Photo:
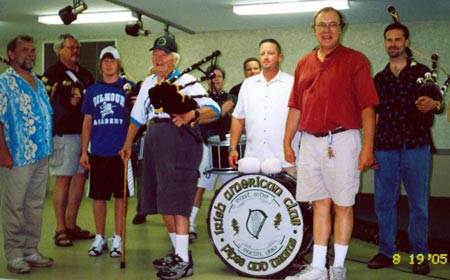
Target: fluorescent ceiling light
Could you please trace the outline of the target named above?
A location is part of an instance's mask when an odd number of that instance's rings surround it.
[[[117,11],[115,12],[106,12],[90,13],[86,13],[78,14],[76,20],[72,24],[96,23],[117,22],[121,22],[134,21],[138,19],[132,15],[134,14],[130,11]],[[38,22],[46,24],[63,24],[63,23],[59,15],[50,15],[46,16],[38,16]]]
[[[266,3],[243,5],[237,5],[233,6],[233,13],[240,15],[252,15],[275,14],[295,13],[306,12],[315,12],[325,7],[332,7],[339,10],[344,9],[349,9],[348,0],[340,0],[318,1],[313,0],[311,1],[280,2],[274,3]]]

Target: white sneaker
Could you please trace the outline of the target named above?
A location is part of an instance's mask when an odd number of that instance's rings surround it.
[[[21,274],[28,273],[31,271],[31,267],[30,266],[23,258],[19,257],[8,262],[7,267],[8,271],[15,273]]]
[[[332,280],[346,280],[346,269],[343,267],[336,267],[332,266],[334,267],[330,267],[329,272],[329,279]]]
[[[157,275],[160,279],[167,280],[176,280],[184,277],[188,277],[193,275],[193,263],[192,258],[193,257],[189,256],[189,261],[186,262],[181,259],[177,254],[173,259],[173,262],[166,269],[160,270],[158,271]]]
[[[298,274],[291,276],[286,277],[285,280],[328,280],[328,274],[326,269],[322,270],[318,268],[315,268],[310,265],[305,265],[307,266],[302,266],[302,269]]]
[[[153,263],[153,264],[157,270],[163,270],[167,268],[171,263],[172,265],[173,260],[175,257],[175,253],[173,248],[167,252],[166,256],[154,260]]]
[[[103,252],[107,250],[107,243],[104,237],[98,234],[95,237],[94,241],[88,251],[88,255],[91,256],[98,256],[102,254]]]
[[[32,267],[51,267],[53,264],[53,259],[48,257],[46,257],[39,253],[35,253],[35,254],[24,257],[24,260]]]
[[[113,257],[121,257],[122,253],[122,241],[121,236],[116,235],[115,234],[113,238],[111,238],[111,243],[110,256]]]

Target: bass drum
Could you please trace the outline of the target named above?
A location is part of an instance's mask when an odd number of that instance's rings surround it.
[[[251,174],[240,175],[228,181],[215,193],[209,208],[207,220],[209,237],[216,253],[225,264],[240,275],[259,278],[280,277],[299,271],[299,259],[309,252],[312,244],[312,210],[308,203],[300,205],[295,199],[296,179],[285,173],[280,173],[275,175]]]

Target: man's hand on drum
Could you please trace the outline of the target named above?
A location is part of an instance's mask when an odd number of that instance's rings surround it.
[[[284,145],[284,156],[286,161],[291,164],[295,165],[296,157],[295,159],[295,154],[291,146],[292,145]]]
[[[231,168],[236,169],[237,169],[238,166],[239,154],[237,150],[231,150],[229,153],[228,157],[228,161]]]

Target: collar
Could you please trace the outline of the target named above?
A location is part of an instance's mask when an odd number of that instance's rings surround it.
[[[415,68],[415,66],[411,66],[411,59],[408,58],[405,67],[400,71],[399,76],[399,77],[405,73],[410,72],[408,71],[413,71]],[[388,62],[383,70],[383,71],[385,74],[389,74],[395,77],[394,73],[391,71],[390,67],[390,63]]]
[[[19,75],[17,71],[16,72],[12,66],[8,66],[8,67],[5,72],[11,75],[22,78],[23,80],[22,76]],[[29,71],[32,76],[36,79],[37,78],[35,74],[31,71]]]
[[[106,82],[102,79],[98,80],[97,84],[98,83],[99,83],[111,86],[122,88],[126,82],[123,78],[119,77],[116,81],[112,83],[108,83]]]
[[[332,52],[328,53],[325,57],[325,59],[331,56],[340,55],[338,54],[342,52],[347,48],[345,47],[344,47],[340,42],[339,44]],[[320,48],[319,48],[313,52],[316,52],[314,53],[317,59],[318,59],[318,53]]]
[[[63,63],[62,64],[61,60],[58,60],[57,64],[58,64],[60,68],[64,69],[65,72],[65,70],[69,70],[74,72],[77,72],[69,68]],[[82,71],[81,70],[81,67],[78,63],[77,66],[79,71],[78,72]]]
[[[278,81],[285,81],[286,76],[284,72],[280,71],[282,70],[280,68],[279,70],[275,77],[271,80],[268,83],[271,83]],[[268,82],[266,80],[263,74],[264,69],[263,71],[262,71],[258,74],[254,76],[253,76],[249,78],[255,77],[255,80],[258,82],[262,82],[266,83]]]
[[[177,69],[175,67],[174,71],[165,79],[170,79],[181,74],[181,72]],[[157,78],[159,76],[156,73],[152,75],[153,78]]]

